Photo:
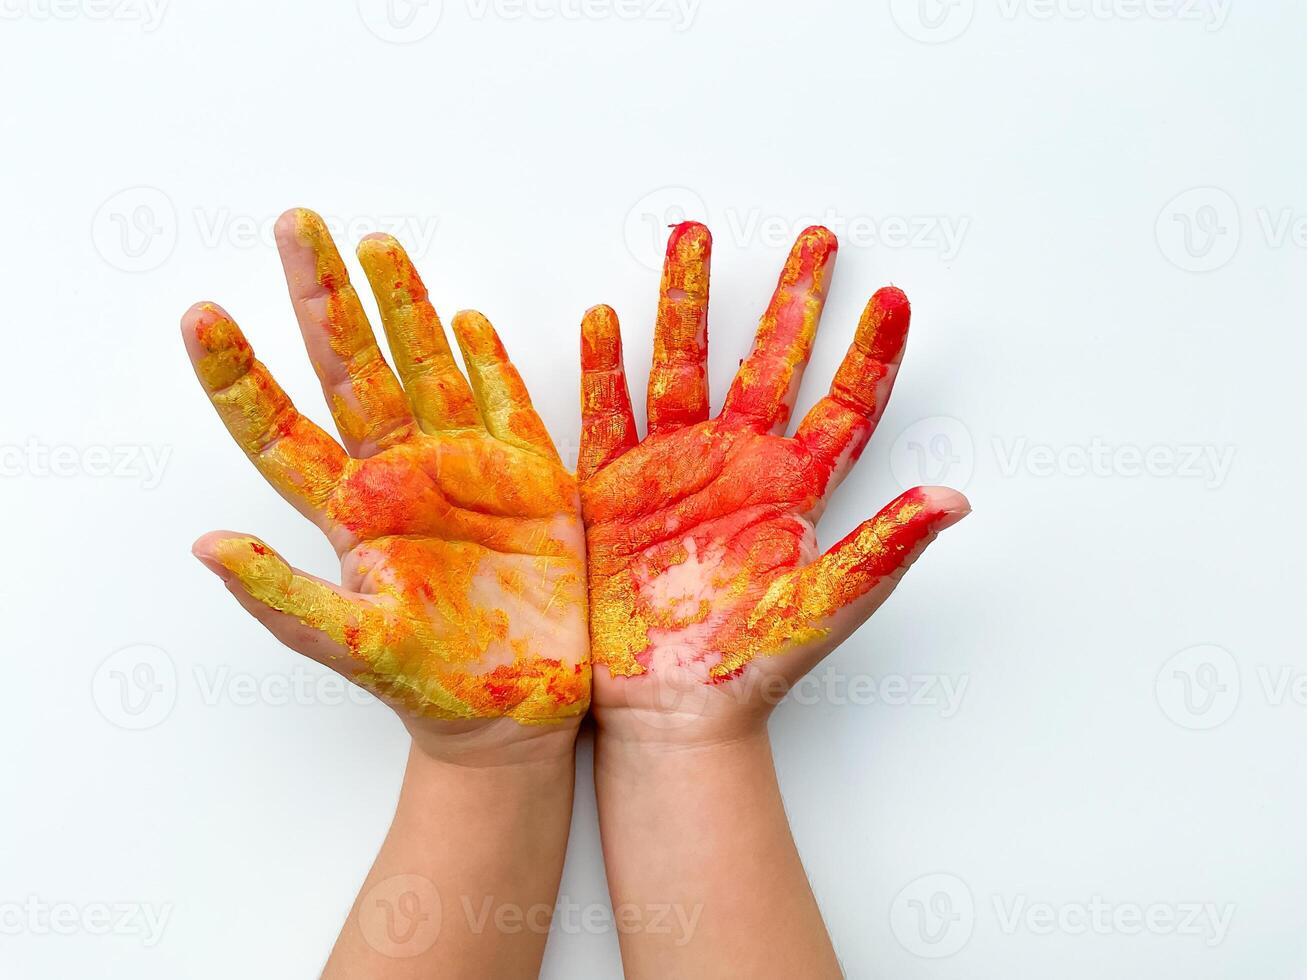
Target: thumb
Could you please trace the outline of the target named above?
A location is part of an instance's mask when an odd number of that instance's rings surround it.
[[[198,539],[191,550],[198,560],[218,576],[241,605],[287,647],[349,676],[371,663],[384,644],[389,618],[384,610],[364,596],[347,591],[290,566],[280,555],[256,537],[225,531],[213,531]]]
[[[970,504],[961,493],[944,487],[923,487],[907,491],[809,565],[789,573],[774,581],[749,617],[747,628],[754,640],[752,655],[783,653],[800,646],[814,654],[809,668],[846,639],[888,598],[910,566],[940,532],[958,522],[970,512]],[[734,668],[724,660],[713,672],[729,673]]]

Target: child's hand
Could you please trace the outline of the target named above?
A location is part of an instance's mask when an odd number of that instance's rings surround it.
[[[623,737],[678,741],[735,735],[759,725],[782,694],[871,615],[934,536],[969,512],[961,494],[942,488],[919,488],[902,495],[823,555],[818,556],[814,526],[828,498],[862,451],[883,411],[900,363],[909,320],[909,301],[899,289],[884,288],[872,296],[828,394],[806,415],[791,438],[784,436],[827,293],[838,243],[825,227],[803,231],[789,256],[749,357],[742,363],[719,417],[710,420],[706,366],[710,236],[705,226],[689,223],[675,227],[669,243],[657,319],[648,397],[649,435],[638,441],[624,374],[617,317],[609,307],[594,307],[584,318],[582,344],[583,421],[580,472],[588,542],[592,648],[595,665],[595,710],[601,728]]]
[[[479,313],[460,313],[453,325],[472,383],[460,373],[422,282],[395,239],[369,236],[357,250],[382,314],[402,386],[382,356],[344,265],[319,216],[301,209],[278,221],[277,236],[295,313],[345,448],[295,410],[227,313],[212,303],[195,305],[182,320],[185,343],[201,382],[235,440],[274,487],[327,535],[341,559],[341,587],[299,572],[254,536],[212,531],[195,544],[195,555],[222,578],[241,604],[287,646],[348,676],[394,705],[416,736],[472,732],[479,746],[517,741],[535,732],[516,723],[577,722],[589,700],[584,551],[576,481],[564,468],[492,326]]]

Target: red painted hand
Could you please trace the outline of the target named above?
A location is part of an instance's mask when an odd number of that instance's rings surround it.
[[[868,618],[934,536],[970,510],[962,494],[942,488],[918,488],[905,493],[823,555],[817,553],[814,525],[830,495],[863,450],[885,407],[902,355],[911,311],[900,290],[886,287],[872,297],[828,393],[803,419],[792,437],[784,436],[827,293],[838,243],[828,230],[814,226],[801,234],[785,265],[749,357],[743,361],[719,416],[710,420],[706,358],[711,237],[704,226],[688,222],[672,231],[658,309],[648,396],[649,435],[639,441],[624,373],[617,317],[607,306],[589,310],[582,325],[582,438],[579,476],[587,531],[595,710],[602,726],[633,719],[662,730],[764,717],[779,696]]]

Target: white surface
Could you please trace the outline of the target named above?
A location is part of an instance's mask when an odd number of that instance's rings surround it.
[[[909,482],[952,482],[970,493],[976,513],[937,544],[882,613],[828,662],[840,686],[781,709],[773,733],[794,830],[849,976],[909,978],[1296,978],[1307,965],[1303,749],[1307,709],[1277,685],[1302,673],[1304,534],[1295,492],[1302,483],[1303,242],[1302,4],[1148,0],[810,2],[554,0],[447,0],[434,30],[424,7],[406,35],[371,2],[174,1],[155,23],[131,0],[3,0],[0,33],[4,303],[3,492],[9,540],[0,574],[8,664],[0,698],[5,805],[0,808],[0,973],[12,978],[314,977],[386,827],[400,776],[405,735],[384,708],[348,702],[333,688],[245,697],[240,679],[322,679],[249,620],[187,550],[195,535],[218,526],[258,533],[314,572],[332,574],[329,548],[241,459],[196,386],[176,332],[178,314],[200,297],[225,302],[308,414],[327,420],[286,302],[268,228],[283,207],[304,203],[364,231],[400,223],[445,314],[476,305],[497,323],[558,441],[575,447],[578,316],[600,300],[622,313],[634,385],[644,383],[655,290],[655,225],[705,208],[717,239],[710,342],[718,406],[796,227],[828,219],[846,246],[801,405],[824,390],[867,294],[889,280],[906,288],[916,308],[908,359],[880,433],[821,526],[830,544]],[[564,895],[574,906],[607,902],[585,748]],[[573,931],[552,937],[546,977],[609,977],[619,970],[613,933]],[[99,935],[97,904],[135,903],[170,916],[156,944],[130,926]],[[897,703],[895,679],[920,674],[965,686],[960,705]],[[122,716],[118,670],[142,663],[164,688],[141,715]],[[1189,902],[1234,908],[1224,936],[1164,927]],[[1191,449],[1231,462],[1225,474],[1164,459]],[[136,455],[124,474],[105,476],[93,446]],[[28,899],[75,909],[60,936]],[[64,460],[56,471],[27,452],[28,440]],[[1157,450],[1150,471],[1136,475],[1133,451]],[[145,452],[167,460],[158,479],[144,467]],[[953,920],[918,918],[949,901]],[[1155,923],[1136,935],[1131,907]],[[1041,903],[1063,914],[1045,929]]]

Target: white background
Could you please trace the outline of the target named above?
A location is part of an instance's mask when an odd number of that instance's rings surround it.
[[[694,1],[685,7],[656,0],[443,0],[388,22],[384,0],[272,3],[253,0],[0,0],[3,322],[4,680],[0,687],[0,973],[9,978],[315,977],[389,821],[405,755],[405,732],[383,707],[346,700],[321,671],[281,649],[187,553],[194,536],[213,527],[256,532],[313,572],[334,575],[329,547],[241,459],[193,380],[175,325],[192,300],[224,302],[307,413],[328,421],[284,295],[269,226],[284,207],[307,204],[359,234],[395,228],[416,253],[443,315],[475,305],[496,322],[558,442],[576,452],[578,318],[587,305],[609,301],[623,315],[633,384],[642,403],[663,224],[706,216],[717,236],[710,347],[716,404],[763,308],[794,229],[827,221],[845,247],[800,408],[823,392],[868,294],[888,281],[907,289],[916,315],[907,361],[880,432],[821,527],[829,544],[909,483],[950,482],[970,494],[976,513],[938,542],[883,611],[826,663],[818,685],[779,710],[772,727],[788,810],[807,868],[850,977],[1297,978],[1307,968],[1304,707],[1293,693],[1302,665],[1304,298],[1303,6],[1286,0]],[[585,743],[563,901],[607,907]],[[551,937],[545,976],[607,978],[619,970],[614,933],[574,926]],[[97,907],[127,903],[168,915],[161,937],[98,923]],[[1182,929],[1191,902],[1233,915],[1219,933],[1206,912]]]

